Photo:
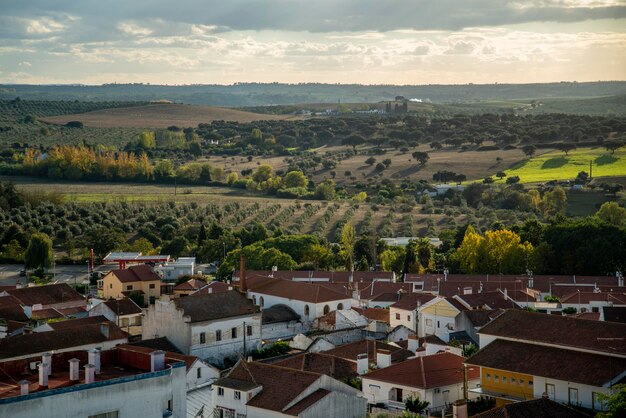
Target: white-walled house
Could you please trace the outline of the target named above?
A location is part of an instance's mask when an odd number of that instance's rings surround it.
[[[177,280],[180,276],[187,275],[193,275],[195,267],[195,257],[180,257],[174,262],[170,262],[156,267],[155,269],[162,277],[163,281],[171,282]]]
[[[423,337],[427,335],[436,335],[444,341],[449,342],[451,333],[455,332],[455,318],[466,308],[454,299],[450,298],[437,297],[420,306],[418,310],[418,336]]]
[[[370,372],[362,376],[362,385],[363,391],[370,404],[383,404],[392,409],[404,409],[404,401],[409,397],[416,395],[419,399],[430,403],[429,410],[440,410],[455,401],[463,398],[463,364],[464,358],[451,353],[439,353],[431,355],[412,358],[396,364]],[[472,388],[478,386],[480,382],[480,373],[477,367],[475,370],[468,370],[468,386]]]
[[[118,326],[124,329],[132,335],[141,334],[141,327],[143,314],[143,310],[130,298],[125,298],[121,299],[112,299],[98,303],[89,310],[89,317],[102,315]]]
[[[421,306],[436,298],[435,295],[428,293],[411,293],[407,294],[402,294],[399,301],[396,302],[389,307],[389,318],[391,328],[402,325],[412,330],[417,333],[418,329],[418,311]]]
[[[163,298],[150,307],[145,316],[143,327],[143,338],[166,337],[184,353],[198,357],[211,363],[222,364],[226,358],[236,361],[238,356],[245,356],[259,346],[261,339],[261,313],[245,296],[237,291],[224,292],[176,299]]]
[[[282,304],[288,306],[299,315],[304,323],[312,322],[334,310],[351,309],[353,301],[351,297],[327,288],[322,285],[284,280],[278,279],[274,279],[248,290],[248,298],[252,299],[253,303],[262,309],[271,307],[275,305]]]
[[[363,418],[367,412],[367,402],[360,391],[327,375],[292,369],[261,363],[240,361],[227,376],[218,380],[213,386],[214,417],[248,417],[252,418],[289,417],[316,418],[338,417],[345,418]]]

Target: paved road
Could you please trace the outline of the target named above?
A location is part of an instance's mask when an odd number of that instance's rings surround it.
[[[88,267],[86,263],[83,265],[56,265],[54,269],[57,282],[65,282],[70,284],[81,283],[86,280],[88,280]],[[24,267],[23,265],[7,264],[0,264],[0,285],[12,285],[17,283],[26,284],[27,277],[20,277],[19,273]],[[103,265],[101,266],[96,266],[94,271],[103,272],[107,272],[117,267],[117,265]]]

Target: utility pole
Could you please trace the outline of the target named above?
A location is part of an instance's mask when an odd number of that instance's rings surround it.
[[[467,366],[465,363],[463,366],[464,381],[463,379],[463,393],[464,399],[467,403],[468,397],[468,379]]]
[[[246,360],[246,323],[247,322],[243,321],[243,352],[244,360]]]

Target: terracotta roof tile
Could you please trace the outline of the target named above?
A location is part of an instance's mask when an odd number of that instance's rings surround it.
[[[466,360],[467,364],[555,379],[597,386],[602,386],[623,373],[626,368],[626,359],[599,354],[594,354],[559,348],[501,340],[496,340],[483,348],[477,353]]]
[[[240,361],[232,370],[226,378],[247,382],[252,382],[263,386],[262,391],[249,401],[247,405],[274,411],[282,411],[299,395],[306,389],[322,376],[316,373],[296,370],[257,362],[245,363]]]
[[[473,416],[471,418],[590,418],[591,416],[562,404],[553,401],[548,399],[541,398],[532,400],[507,404]]]
[[[354,307],[352,309],[371,320],[374,320],[387,323],[388,325],[390,322],[390,314],[388,309],[376,308],[365,308],[367,309]]]
[[[70,302],[71,301],[85,301],[84,296],[74,290],[72,287],[65,283],[54,284],[39,286],[26,287],[18,289],[8,290],[7,292],[19,300],[22,305],[31,306],[36,304],[40,304],[44,306]]]
[[[510,309],[481,329],[479,333],[504,338],[511,338],[533,342],[539,342],[578,348],[609,352],[617,352],[626,355],[626,342],[623,338],[626,333],[626,324],[581,319],[531,312],[524,310],[516,310]],[[607,340],[612,338],[621,338],[621,340]]]
[[[137,314],[141,314],[143,311],[132,299],[128,298],[124,298],[122,299],[113,299],[103,302],[109,309],[117,315],[120,316]]]
[[[120,282],[125,283],[135,282],[140,281],[159,281],[161,280],[160,276],[156,273],[154,271],[151,266],[144,264],[132,266],[127,269],[121,269],[113,270],[107,274],[107,276],[111,275],[117,278]]]
[[[411,351],[375,340],[361,340],[355,342],[339,346],[330,350],[324,351],[323,353],[356,362],[358,355],[367,353],[370,361],[375,361],[377,349],[390,350],[392,363],[401,362],[414,355]]]
[[[458,295],[454,296],[454,299],[458,300],[462,303],[468,305],[470,309],[482,308],[489,309],[510,309],[521,308],[516,303],[506,298],[503,292],[497,290],[495,291],[491,291],[465,295]]]
[[[400,300],[392,305],[390,307],[394,308],[411,311],[417,309],[417,307],[422,305],[436,298],[436,296],[430,293],[412,293],[401,295]]]
[[[439,353],[433,355],[417,357],[382,369],[379,369],[362,376],[363,379],[372,379],[417,388],[433,388],[462,383],[464,378],[463,373],[463,366],[464,358],[451,353]],[[476,369],[474,370],[468,370],[468,380],[480,379],[480,371]]]
[[[245,315],[250,315],[259,312],[258,308],[239,291],[233,291],[203,295],[195,297],[186,297],[174,300],[176,307],[183,310],[185,316],[189,316],[192,322],[200,322]]]
[[[334,291],[317,284],[312,284],[275,279],[258,286],[251,290],[252,292],[267,295],[269,295],[312,303],[321,303],[349,299],[349,296]]]
[[[197,296],[204,295],[212,293],[220,293],[227,292],[233,288],[230,285],[226,283],[218,281],[207,282],[202,288],[191,294],[191,296]]]
[[[357,376],[356,363],[349,360],[323,353],[303,353],[272,363],[275,365],[303,371],[308,371],[327,375],[336,379],[341,380],[352,378]]]

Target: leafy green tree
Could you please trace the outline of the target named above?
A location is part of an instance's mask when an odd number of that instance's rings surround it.
[[[626,146],[626,141],[622,140],[611,140],[613,141],[608,141],[604,143],[603,147],[612,153],[610,154],[614,154],[616,150],[625,146]]]
[[[257,169],[252,176],[252,179],[257,183],[261,183],[267,181],[271,178],[273,174],[273,170],[272,166],[268,165],[262,165],[257,168]]]
[[[133,243],[128,245],[126,248],[127,251],[136,252],[140,252],[145,255],[149,255],[156,254],[156,250],[153,245],[147,238],[141,237],[133,242]]]
[[[626,226],[626,209],[620,206],[615,202],[605,202],[596,213],[596,216],[606,222],[614,225],[622,227]]]
[[[559,186],[555,186],[552,190],[545,193],[540,206],[545,214],[552,215],[558,214],[563,212],[566,206],[567,202],[567,197],[565,191]]]
[[[420,413],[427,408],[431,404],[427,401],[421,401],[417,395],[408,397],[405,401],[405,409],[410,412],[419,414]]]
[[[567,156],[569,152],[577,148],[575,144],[571,143],[561,143],[556,145],[556,148],[561,151],[565,153],[566,157]]]
[[[317,199],[324,200],[333,200],[335,197],[335,181],[328,179],[321,183],[316,186],[315,190],[314,195]]]
[[[599,394],[600,401],[605,403],[606,407],[606,412],[599,412],[596,416],[596,418],[618,418],[626,416],[626,384],[617,384],[612,387],[612,393],[609,395],[603,394]]]
[[[14,239],[5,244],[2,253],[2,257],[9,260],[13,260],[16,262],[21,262],[24,260],[24,256],[25,250],[17,240]]]
[[[24,254],[24,263],[26,268],[36,269],[37,268],[48,268],[52,265],[54,258],[52,248],[52,242],[48,235],[41,233],[34,233],[31,237],[27,248]]]
[[[537,148],[533,145],[527,145],[522,148],[522,150],[526,156],[530,158],[531,157],[536,153]]]
[[[85,235],[85,244],[89,249],[93,249],[96,257],[101,258],[105,257],[110,252],[117,249],[118,250],[123,247],[125,240],[124,234],[119,228],[109,228],[101,225],[91,228]]]
[[[347,222],[343,227],[341,232],[340,247],[340,256],[343,262],[345,268],[348,272],[354,268],[354,248],[356,240],[355,236],[356,234],[354,226],[351,222]]]
[[[412,157],[423,166],[424,165],[428,162],[429,158],[430,158],[427,152],[416,151],[412,153]]]
[[[289,188],[306,187],[308,184],[308,180],[302,171],[291,171],[283,178],[282,185],[283,188]]]
[[[376,158],[372,157],[370,157],[366,159],[365,162],[367,165],[371,166],[377,162]]]
[[[178,258],[179,256],[187,254],[189,250],[189,242],[184,236],[180,236],[172,239],[172,240],[165,243],[164,244],[161,249],[161,253],[169,255],[174,258]]]

